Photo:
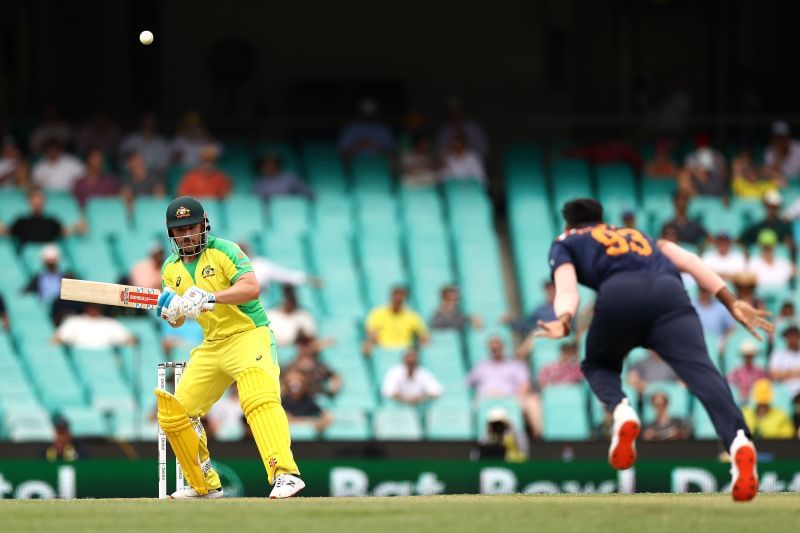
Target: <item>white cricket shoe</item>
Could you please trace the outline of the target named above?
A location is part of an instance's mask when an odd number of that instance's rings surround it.
[[[636,461],[637,456],[636,447],[636,438],[640,435],[641,425],[637,413],[630,405],[627,398],[623,398],[613,411],[613,419],[612,438],[608,458],[612,467],[618,470],[624,470],[632,467]]]
[[[730,451],[731,463],[731,474],[732,478],[731,487],[731,493],[734,500],[743,502],[752,500],[756,495],[758,491],[757,456],[754,445],[751,440],[747,438],[743,430],[740,429],[731,445]]]
[[[282,499],[289,498],[297,494],[304,489],[305,485],[302,479],[295,475],[289,474],[280,474],[277,477],[273,488],[269,497],[271,499]]]
[[[177,490],[170,495],[170,499],[215,499],[223,497],[223,489],[221,488],[210,490],[207,494],[203,495],[198,494],[194,489],[188,486],[186,486]]]

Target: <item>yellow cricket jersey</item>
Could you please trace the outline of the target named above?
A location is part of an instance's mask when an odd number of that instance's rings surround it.
[[[416,313],[408,309],[404,308],[398,313],[393,312],[389,306],[375,308],[368,316],[366,324],[367,331],[377,333],[378,344],[387,348],[401,348],[409,346],[413,343],[415,336],[422,336],[427,334],[427,329],[421,317]]]
[[[162,288],[169,287],[181,296],[192,285],[209,292],[219,291],[230,287],[241,275],[253,271],[250,260],[235,243],[208,235],[208,245],[202,253],[189,263],[184,263],[177,254],[170,255],[165,261],[162,267]],[[202,328],[206,342],[220,340],[241,332],[268,325],[269,321],[260,299],[256,298],[244,304],[236,305],[217,304],[213,311],[201,313],[198,322]]]

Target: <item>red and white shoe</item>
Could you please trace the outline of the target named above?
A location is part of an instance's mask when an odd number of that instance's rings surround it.
[[[756,495],[758,491],[757,456],[754,445],[751,440],[747,438],[743,430],[739,430],[730,448],[732,482],[731,483],[731,493],[734,500],[743,502],[752,500]]]
[[[608,457],[610,465],[617,470],[624,470],[632,467],[636,461],[637,456],[636,447],[636,441],[642,427],[636,411],[631,407],[627,398],[623,398],[613,411],[613,419],[612,438]]]
[[[281,474],[276,477],[274,486],[269,497],[271,499],[285,499],[296,495],[305,488],[305,484],[302,479],[297,476],[290,474]]]

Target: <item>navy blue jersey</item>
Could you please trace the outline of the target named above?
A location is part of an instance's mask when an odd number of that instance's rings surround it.
[[[596,290],[608,279],[619,272],[647,271],[652,272],[670,273],[679,277],[679,272],[672,262],[659,250],[653,240],[636,229],[620,228],[603,224],[598,224],[572,229],[559,236],[553,243],[550,250],[549,262],[552,274],[561,264],[570,263],[576,268],[578,283]]]

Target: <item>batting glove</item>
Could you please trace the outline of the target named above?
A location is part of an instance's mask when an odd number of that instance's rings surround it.
[[[214,295],[195,286],[192,286],[183,294],[181,304],[181,312],[187,317],[193,319],[197,319],[203,310],[209,308],[209,304],[215,303],[215,297]]]
[[[178,296],[175,292],[167,288],[159,297],[156,310],[160,317],[171,324],[176,324],[183,315],[181,308],[182,297]]]

